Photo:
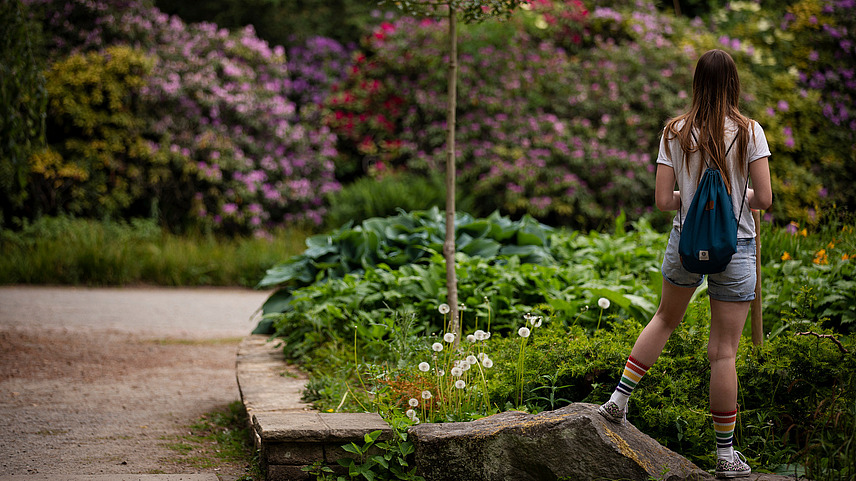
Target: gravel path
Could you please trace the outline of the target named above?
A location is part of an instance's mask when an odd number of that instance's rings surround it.
[[[235,355],[239,341],[256,326],[252,316],[270,293],[237,289],[207,289],[0,287],[0,476],[23,475],[82,475],[144,473],[187,474],[201,472],[179,459],[168,446],[187,433],[187,427],[205,413],[221,409],[240,398],[235,378]],[[224,466],[207,470],[226,476],[241,473],[242,466]]]

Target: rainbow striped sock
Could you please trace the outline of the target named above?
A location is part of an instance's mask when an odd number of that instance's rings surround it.
[[[621,378],[611,398],[611,400],[623,408],[626,404],[629,397],[649,368],[649,367],[630,356],[627,361]]]
[[[733,436],[735,428],[737,415],[737,410],[729,412],[718,412],[711,410],[716,438],[717,453],[717,457],[728,461],[732,461],[733,453]]]

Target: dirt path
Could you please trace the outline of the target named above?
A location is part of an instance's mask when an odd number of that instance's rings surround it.
[[[249,319],[268,294],[244,290],[150,289],[81,289],[0,287],[0,475],[40,474],[44,475],[154,473],[187,474],[203,471],[185,463],[169,445],[177,443],[190,425],[205,413],[221,409],[240,398],[235,378],[235,355],[238,342],[256,325]],[[206,469],[223,475],[240,474],[243,466],[222,466]]]

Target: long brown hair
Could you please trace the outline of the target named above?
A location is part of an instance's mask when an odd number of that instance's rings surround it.
[[[724,174],[723,178],[730,194],[731,188],[729,176],[730,166],[726,165],[725,124],[726,118],[730,118],[738,127],[736,144],[733,148],[738,152],[746,152],[752,121],[741,114],[738,107],[740,92],[740,83],[735,62],[728,53],[718,49],[706,52],[698,59],[693,78],[693,98],[689,111],[667,122],[664,134],[666,138],[665,146],[667,155],[671,156],[669,140],[678,138],[685,160],[698,151],[707,158]],[[701,162],[697,178],[700,178],[704,166]],[[744,162],[738,162],[738,167],[744,169]],[[693,130],[696,130],[697,143],[693,138]],[[743,159],[742,155],[734,158]]]

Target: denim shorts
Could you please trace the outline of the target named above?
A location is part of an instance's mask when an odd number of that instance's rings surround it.
[[[713,299],[734,302],[755,300],[756,272],[756,251],[754,238],[742,238],[737,240],[737,249],[725,271],[708,275],[708,295]],[[692,273],[683,268],[678,251],[680,239],[680,231],[673,227],[670,235],[663,262],[662,271],[665,280],[676,286],[681,287],[695,288],[701,285],[705,275]]]

